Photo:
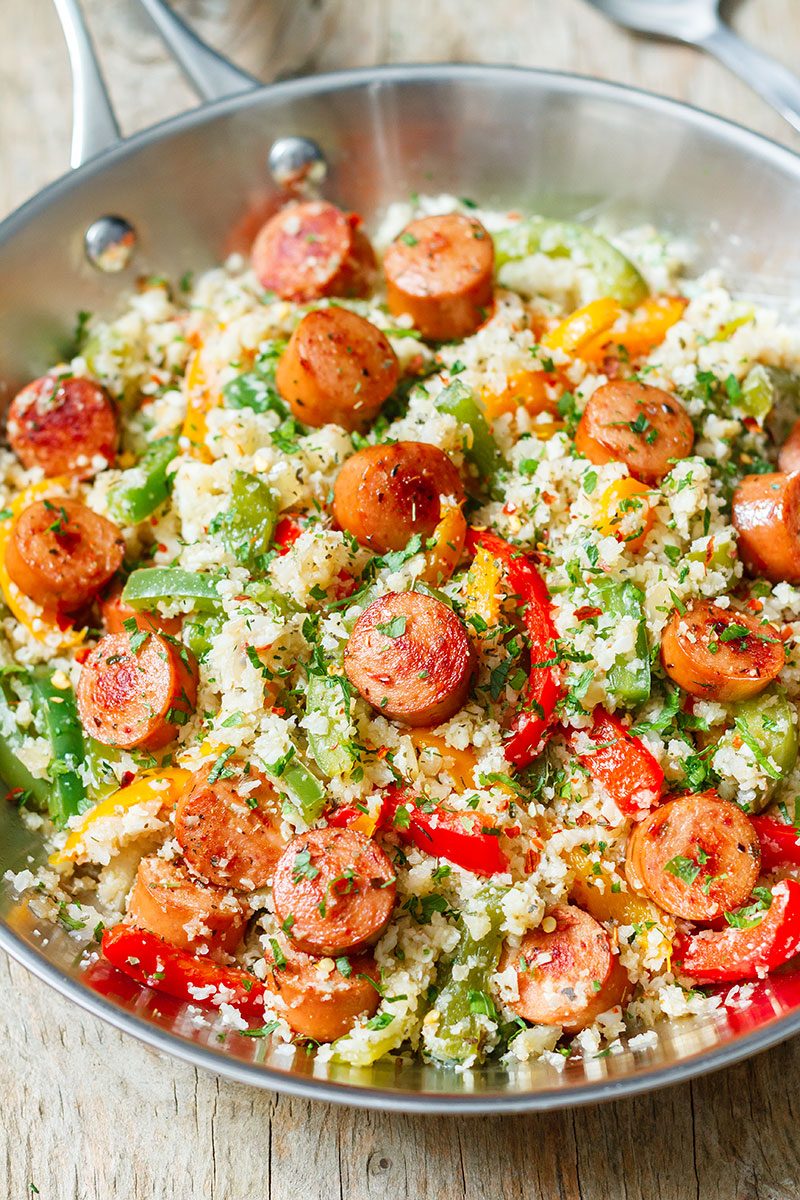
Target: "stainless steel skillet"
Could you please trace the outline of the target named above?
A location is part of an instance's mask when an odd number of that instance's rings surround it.
[[[230,234],[278,190],[269,170],[270,149],[279,137],[312,137],[329,163],[323,194],[372,218],[389,202],[412,191],[450,191],[482,203],[563,214],[606,212],[617,221],[648,220],[695,240],[701,266],[720,265],[739,290],[790,303],[800,281],[800,157],[738,127],[655,96],[573,76],[498,67],[447,66],[380,68],[293,81],[261,88],[174,27],[167,32],[212,103],[121,143],[72,0],[58,0],[70,24],[72,49],[80,61],[75,159],[86,163],[36,197],[0,226],[0,386],[7,391],[46,368],[68,342],[77,310],[113,312],[138,275],[154,272],[176,276],[210,266],[227,251]],[[96,978],[94,990],[84,982],[75,941],[37,919],[2,883],[0,887],[0,945],[65,996],[164,1052],[253,1085],[364,1106],[453,1112],[545,1109],[632,1094],[729,1064],[800,1031],[800,1008],[791,1012],[776,990],[765,995],[751,1013],[664,1027],[654,1045],[557,1069],[542,1063],[494,1064],[462,1076],[421,1064],[380,1063],[367,1070],[327,1066],[301,1051],[274,1050],[268,1042],[229,1035],[223,1045],[179,1006],[109,978]],[[84,248],[87,229],[107,215],[126,219],[135,231],[135,248],[124,270],[106,274],[91,263]],[[39,851],[9,805],[0,808],[0,873],[24,868]]]

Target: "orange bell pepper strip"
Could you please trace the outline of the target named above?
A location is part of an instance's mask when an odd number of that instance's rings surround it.
[[[436,734],[429,729],[418,727],[408,731],[415,749],[422,754],[427,750],[433,751],[442,759],[442,770],[450,775],[459,791],[468,791],[476,786],[474,772],[477,762],[474,752],[470,749],[462,750],[450,746],[441,735]]]
[[[425,566],[420,576],[424,581],[434,586],[440,585],[448,581],[457,567],[463,552],[467,528],[467,524],[459,505],[448,505],[443,511],[425,553]]]
[[[201,361],[201,349],[197,348],[193,353],[184,380],[184,389],[187,399],[187,408],[180,438],[188,443],[188,453],[193,457],[205,462],[212,462],[212,457],[205,443],[208,430],[207,413],[220,402],[218,397],[214,397],[209,387],[206,372]]]
[[[77,859],[81,853],[86,835],[98,820],[115,815],[142,803],[156,798],[160,799],[163,807],[174,804],[191,777],[191,771],[179,768],[169,768],[145,772],[129,785],[118,790],[95,805],[86,812],[80,825],[71,831],[63,847],[49,858],[52,865],[60,865]]]
[[[680,320],[688,303],[684,296],[656,295],[648,298],[630,314],[618,328],[614,327],[600,334],[583,348],[582,357],[585,361],[595,363],[608,354],[623,354],[629,359],[637,359],[648,356],[664,339],[669,329]]]
[[[643,498],[650,494],[651,488],[629,476],[611,483],[602,493],[598,500],[601,515],[595,526],[602,535],[613,535],[634,553],[641,549],[653,524],[654,515],[649,503]],[[623,522],[632,529],[627,534],[622,527]]]
[[[505,389],[498,394],[485,389],[481,392],[486,419],[491,421],[522,406],[532,415],[555,410],[555,404],[548,395],[548,387],[557,381],[557,375],[540,370],[519,372],[509,376]]]
[[[549,349],[562,351],[573,357],[581,357],[583,349],[608,330],[618,321],[623,311],[622,307],[616,300],[606,297],[592,301],[576,310],[542,338],[542,345]]]
[[[629,890],[622,890],[621,882],[617,883],[618,891],[611,890],[615,882],[609,873],[580,848],[577,847],[563,855],[573,874],[569,896],[581,907],[597,920],[603,922],[613,922],[618,925],[636,925],[655,924],[669,939],[674,934],[675,922],[660,910],[652,901]]]
[[[61,621],[55,613],[44,609],[19,589],[11,579],[5,564],[6,548],[11,537],[16,520],[29,505],[40,499],[60,494],[72,487],[73,481],[68,475],[43,480],[23,490],[10,503],[12,518],[0,523],[0,589],[7,606],[17,620],[38,640],[51,642],[57,650],[67,650],[78,646],[86,637],[86,629],[77,630]]]

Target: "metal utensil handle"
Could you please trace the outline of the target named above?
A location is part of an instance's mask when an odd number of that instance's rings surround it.
[[[64,34],[70,59],[73,83],[73,127],[70,162],[74,169],[120,142],[122,137],[102,73],[97,55],[78,0],[53,0]],[[139,0],[170,52],[203,102],[216,100],[251,90],[262,85],[256,78],[241,70],[206,44],[161,0]]]
[[[712,33],[697,43],[727,66],[782,115],[800,133],[800,78],[769,55],[757,49],[742,39],[727,25],[720,23]]]

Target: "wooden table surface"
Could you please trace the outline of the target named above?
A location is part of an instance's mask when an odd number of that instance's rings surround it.
[[[636,1100],[546,1116],[468,1119],[391,1115],[331,1107],[246,1089],[156,1055],[72,1006],[6,958],[0,956],[0,1108],[4,1144],[0,1159],[0,1200],[219,1200],[406,1200],[523,1200],[617,1200],[787,1200],[800,1194],[800,1039],[728,1071]],[[216,44],[266,80],[276,71],[315,70],[390,61],[476,60],[550,66],[640,85],[706,107],[797,147],[800,139],[738,81],[691,49],[634,38],[615,29],[581,0],[182,0],[180,6]],[[67,168],[69,131],[69,80],[66,53],[49,0],[0,0],[0,216]],[[129,132],[188,105],[192,98],[132,0],[85,0],[124,129]],[[742,0],[731,15],[738,29],[795,68],[800,62],[800,6],[796,0]]]

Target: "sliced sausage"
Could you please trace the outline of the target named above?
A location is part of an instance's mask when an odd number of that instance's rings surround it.
[[[231,954],[242,940],[247,918],[240,901],[230,893],[218,888],[206,886],[191,878],[182,865],[155,857],[146,857],[141,860],[127,906],[128,915],[136,926],[157,935],[178,948],[195,952],[202,949]]]
[[[328,827],[300,834],[291,841],[277,865],[273,883],[273,892],[276,915],[296,947],[309,953],[335,956],[359,950],[377,941],[391,919],[396,891],[394,870],[385,852],[371,839],[353,829]]]
[[[16,395],[10,406],[7,421],[7,436],[11,447],[26,467],[40,467],[48,477],[69,473],[79,478],[90,478],[114,462],[118,443],[117,412],[108,393],[98,382],[76,377],[60,379],[50,374],[32,382]]]
[[[197,665],[190,651],[167,640],[163,635],[143,631],[133,634],[108,634],[101,639],[83,665],[77,689],[77,701],[80,716],[85,732],[103,744],[125,749],[136,747],[149,750],[157,749],[172,741],[193,712],[197,696]]]
[[[714,792],[682,796],[664,803],[631,831],[627,848],[626,874],[630,884],[648,895],[658,906],[674,916],[693,921],[712,921],[743,903],[751,893],[759,873],[760,849],[755,828],[738,806],[721,798]]]
[[[371,1017],[377,1009],[380,999],[378,990],[370,981],[378,983],[379,973],[374,958],[366,953],[347,960],[347,965],[329,958],[318,959],[299,951],[287,937],[279,936],[267,954],[268,972],[264,983],[275,995],[275,1008],[297,1034],[321,1043],[331,1042],[349,1032],[360,1015]],[[348,974],[342,974],[342,966]]]
[[[561,905],[552,909],[541,926],[525,935],[518,950],[505,949],[500,962],[500,971],[513,964],[517,974],[519,999],[510,1005],[524,1020],[537,1024],[562,1026],[567,1033],[574,1033],[592,1024],[599,1014],[623,1002],[629,987],[628,975],[614,953],[606,930],[586,912],[574,905]]]
[[[265,776],[252,767],[244,768],[232,760],[225,763],[224,773],[215,772],[214,763],[196,773],[177,802],[175,813],[175,835],[191,868],[213,884],[251,891],[269,884],[287,843],[281,832],[281,813],[277,796]]]
[[[738,549],[745,566],[752,575],[765,577],[772,582],[800,583],[800,472],[791,474],[775,473],[744,476],[734,494],[732,505],[732,520],[738,534]]]
[[[781,472],[790,473],[800,470],[800,419],[793,424],[787,437],[780,450],[778,458],[778,465]]]
[[[359,227],[360,218],[324,201],[309,201],[288,206],[266,222],[256,237],[252,251],[253,268],[262,286],[288,301],[307,302],[327,296],[363,297],[371,290],[378,265],[371,244]]]
[[[369,446],[359,451],[344,463],[335,482],[333,512],[339,526],[378,553],[403,549],[414,534],[430,537],[441,519],[441,497],[453,497],[458,504],[464,500],[464,490],[459,473],[449,457],[440,449],[427,443],[402,441],[393,444]]]
[[[710,601],[697,600],[682,611],[674,610],[662,635],[661,657],[664,670],[681,687],[692,695],[719,702],[734,702],[757,695],[779,674],[785,663],[784,647],[776,629],[751,615],[717,605]]]
[[[134,622],[136,628],[150,632],[163,632],[176,637],[182,629],[182,617],[164,618],[156,611],[144,611],[135,609],[122,600],[122,583],[116,583],[101,601],[101,613],[106,633],[117,633],[130,632]]]
[[[623,462],[636,479],[646,484],[656,484],[673,469],[675,460],[687,457],[691,452],[694,441],[694,430],[689,415],[680,401],[668,392],[630,380],[615,380],[598,388],[588,400],[575,435],[575,448],[593,463],[600,465],[610,462]]]
[[[362,317],[342,307],[332,307],[309,312],[297,325],[279,362],[276,375],[278,389],[297,419],[307,425],[318,427],[332,422],[351,431],[365,428],[377,415],[380,409],[397,384],[399,369],[397,357],[382,331]]]
[[[347,677],[365,699],[384,716],[415,726],[437,725],[449,719],[463,706],[468,694],[474,666],[474,651],[463,622],[449,607],[432,597],[416,592],[388,594],[374,601],[358,618],[345,649],[344,664]]]
[[[35,502],[24,510],[15,522],[6,546],[5,563],[9,576],[20,590],[45,609],[72,612],[84,606],[105,586],[121,565],[124,553],[124,543],[118,527],[79,502],[63,498]]]
[[[486,318],[493,296],[494,247],[490,235],[478,220],[455,213],[425,217],[412,222],[387,249],[384,262],[389,310],[396,315],[409,315],[424,338],[436,341],[456,340],[471,335]]]

